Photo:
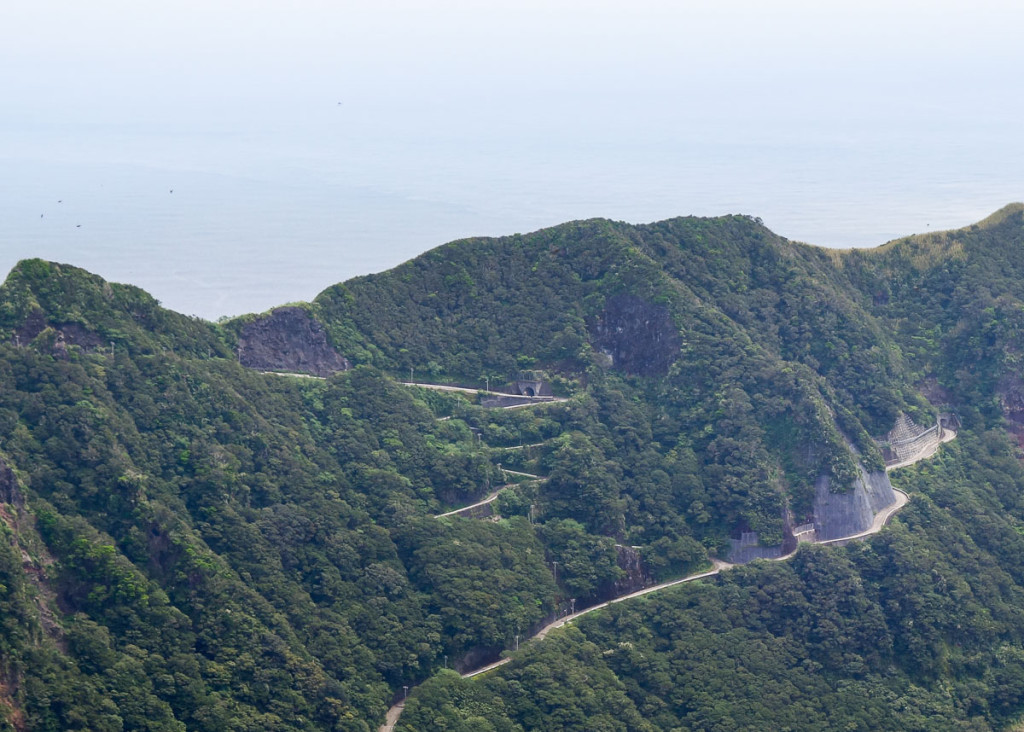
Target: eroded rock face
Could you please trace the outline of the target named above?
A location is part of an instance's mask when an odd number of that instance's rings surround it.
[[[307,311],[299,307],[281,307],[245,326],[239,336],[239,363],[249,368],[267,371],[284,371],[325,377],[350,368],[350,363],[328,344],[324,327],[311,317]]]
[[[14,474],[10,467],[2,460],[0,460],[0,502],[11,504],[21,507],[24,505],[24,498],[21,492]]]
[[[28,344],[45,329],[49,325],[45,315],[40,309],[34,309],[30,313],[21,327],[14,332],[20,344]]]
[[[27,345],[48,327],[52,327],[58,333],[58,340],[61,344],[60,351],[66,355],[66,346],[71,345],[78,346],[86,350],[91,350],[105,345],[102,337],[77,323],[50,323],[45,314],[40,309],[35,309],[28,316],[22,326],[15,331],[15,342],[21,345]]]
[[[1024,380],[1018,374],[1007,374],[1002,377],[997,386],[996,393],[1002,412],[1007,419],[1016,424],[1024,424]]]
[[[588,325],[594,346],[609,357],[613,367],[631,374],[645,376],[665,375],[679,351],[682,341],[667,306],[651,303],[634,295],[622,293],[609,298],[602,313]]]
[[[614,583],[610,597],[615,597],[633,592],[653,584],[653,580],[638,551],[634,547],[616,544],[617,562],[618,566],[626,572],[622,578]]]

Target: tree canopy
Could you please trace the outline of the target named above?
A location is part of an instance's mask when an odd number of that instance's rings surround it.
[[[1024,208],[1014,205],[968,229],[898,240],[878,249],[834,252],[788,241],[749,217],[683,218],[642,226],[599,220],[575,222],[528,235],[454,242],[387,272],[335,285],[301,308],[352,368],[322,379],[258,373],[237,362],[239,335],[250,318],[216,325],[171,312],[136,287],[114,284],[69,265],[27,260],[0,287],[0,711],[0,728],[19,730],[376,729],[395,695],[412,686],[403,729],[982,729],[1013,724],[1024,710],[1024,480],[1019,439],[1024,435]],[[882,469],[881,439],[902,413],[927,426],[941,413],[954,413],[961,435],[934,458],[896,476],[913,500],[882,535],[846,548],[806,547],[790,563],[760,563],[586,616],[573,628],[522,648],[511,663],[478,680],[462,680],[454,672],[494,658],[568,607],[595,605],[625,583],[682,576],[729,554],[730,538],[755,531],[764,545],[782,544],[797,524],[813,520],[816,484],[846,492],[858,474]],[[507,410],[481,406],[472,389],[504,384],[524,374],[549,381],[560,400]],[[490,518],[435,517],[495,494]],[[397,383],[412,370],[418,379],[467,386],[470,393],[438,392]]]

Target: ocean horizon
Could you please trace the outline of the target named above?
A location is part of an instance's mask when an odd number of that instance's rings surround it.
[[[390,149],[377,163],[298,159],[293,166],[269,160],[273,140],[262,140],[262,158],[234,150],[235,160],[211,149],[212,165],[200,165],[204,141],[194,143],[180,165],[157,159],[141,162],[93,155],[74,160],[8,153],[2,160],[5,173],[0,179],[0,265],[5,275],[20,258],[37,257],[79,266],[111,280],[143,287],[171,309],[210,320],[263,310],[292,301],[308,301],[331,284],[393,267],[434,247],[462,238],[523,233],[569,221],[597,217],[642,224],[678,216],[752,215],[783,237],[825,247],[874,247],[901,236],[966,226],[1024,196],[1017,174],[1024,166],[1020,146],[978,175],[975,150],[944,150],[918,145],[880,147],[857,143],[726,144],[605,145],[597,152],[551,144],[528,156],[482,150],[475,158],[452,147]],[[164,151],[169,141],[155,135],[135,139],[134,148]]]
[[[239,13],[227,6],[168,7],[159,23],[145,10],[52,11],[39,4],[19,6],[3,33],[5,112],[0,121],[0,270],[7,271],[21,258],[40,257],[81,266],[111,280],[139,285],[174,310],[213,319],[312,298],[330,284],[389,268],[436,246],[465,237],[509,235],[594,216],[640,224],[678,216],[752,215],[783,237],[826,247],[873,247],[905,235],[968,225],[1024,195],[1024,147],[1020,127],[1018,10],[930,10],[860,3],[810,12],[799,3],[652,3],[635,5],[522,4],[492,9],[377,4],[317,6],[306,13],[268,6]]]

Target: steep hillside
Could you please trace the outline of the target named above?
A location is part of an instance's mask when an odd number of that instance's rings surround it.
[[[872,251],[832,252],[788,241],[748,217],[682,218],[639,227],[601,220],[571,223],[532,234],[451,243],[387,272],[338,284],[308,303],[214,325],[166,311],[147,294],[70,267],[33,260],[20,263],[0,289],[0,564],[0,718],[10,729],[375,729],[394,695],[442,672],[415,691],[404,725],[421,729],[441,719],[453,729],[570,729],[580,713],[610,729],[850,724],[855,716],[850,696],[869,695],[905,729],[943,716],[982,728],[1012,719],[1024,704],[1024,647],[1015,610],[1023,596],[1024,477],[1004,428],[1024,434],[1024,382],[1020,362],[1024,299],[1024,221],[1017,205],[969,229],[901,240]],[[962,428],[959,446],[900,480],[916,495],[898,525],[865,548],[801,552],[792,565],[769,571],[758,565],[686,594],[686,606],[639,605],[595,616],[574,633],[531,649],[491,682],[462,682],[442,673],[495,657],[555,614],[728,557],[775,556],[795,546],[794,527],[809,524],[822,538],[851,532],[879,509],[857,491],[890,495],[879,443],[896,424],[932,425],[941,411]],[[559,400],[519,397],[519,409],[484,407],[473,389],[511,384],[552,385]],[[766,678],[782,678],[773,695],[805,701],[793,718],[744,714]],[[495,520],[436,516],[482,499]],[[409,378],[469,386],[467,392],[428,390],[396,383]],[[515,692],[551,688],[545,707]],[[583,685],[602,690],[573,708]],[[714,632],[727,632],[731,645],[714,647]]]
[[[20,324],[9,330],[0,351],[0,454],[8,477],[1,516],[15,551],[4,565],[11,622],[4,625],[3,675],[10,723],[25,729],[222,729],[229,725],[241,729],[370,729],[387,705],[391,690],[474,648],[503,646],[507,628],[535,623],[554,607],[556,589],[536,536],[507,525],[464,523],[446,525],[425,517],[439,506],[484,492],[500,475],[465,427],[436,421],[428,405],[370,368],[360,368],[326,381],[265,376],[237,365],[218,328],[156,309],[151,319],[138,319],[119,289],[73,268],[28,261],[15,270],[1,294],[44,328],[29,342]],[[463,549],[445,551],[445,593],[436,591],[416,555],[453,542]],[[66,337],[68,332],[98,334],[109,348]],[[38,547],[37,556],[17,551],[21,545]]]
[[[848,251],[840,261],[843,273],[862,293],[866,308],[891,330],[900,343],[914,377],[919,383],[936,385],[932,396],[990,416],[1003,414],[1016,420],[1021,408],[1021,361],[1024,345],[1024,204],[1012,204],[976,225],[959,230],[911,237],[892,242],[874,251]]]
[[[835,491],[846,491],[858,473],[846,443],[856,444],[868,469],[879,469],[882,460],[870,436],[885,436],[903,411],[927,425],[935,421],[931,409],[912,386],[901,350],[826,251],[781,239],[747,216],[716,219],[685,218],[639,227],[599,220],[569,224],[529,235],[459,242],[439,248],[387,273],[353,280],[323,292],[314,304],[342,354],[400,374],[475,384],[506,381],[524,369],[544,371],[577,392],[598,396],[597,418],[611,439],[599,446],[622,470],[605,504],[605,515],[583,521],[594,531],[614,534],[635,544],[694,535],[709,546],[742,529],[758,531],[764,544],[781,545],[791,526],[813,520],[814,483],[826,475]],[[648,485],[654,471],[668,479],[664,489]],[[559,510],[559,514],[581,520],[581,511]],[[616,405],[628,405],[632,415],[617,414]],[[632,439],[625,439],[623,422],[631,423]]]

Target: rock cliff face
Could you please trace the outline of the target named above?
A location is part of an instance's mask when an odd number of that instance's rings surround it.
[[[639,552],[630,546],[616,544],[617,564],[625,572],[625,576],[614,583],[612,591],[608,597],[616,597],[636,591],[652,584],[653,580]]]
[[[67,345],[73,345],[89,350],[105,345],[102,337],[77,323],[50,323],[45,314],[40,309],[35,309],[29,315],[21,327],[15,330],[16,342],[22,345],[26,345],[48,328],[52,327],[57,335],[57,339],[61,344],[61,350],[65,349]]]
[[[318,376],[326,376],[350,368],[350,363],[328,344],[324,327],[309,315],[307,311],[299,307],[281,307],[243,327],[238,339],[239,361],[243,366],[259,370],[296,372]]]
[[[645,376],[664,375],[680,350],[681,341],[680,335],[667,307],[649,302],[632,294],[620,294],[609,297],[600,316],[588,324],[594,346],[610,358],[613,367],[631,374]]]
[[[894,503],[896,498],[887,474],[882,471],[868,472],[860,465],[860,475],[852,489],[844,493],[832,493],[828,476],[820,476],[815,486],[814,514],[816,539],[821,542],[862,532],[870,528],[876,513]]]
[[[24,506],[24,499],[17,482],[17,480],[11,468],[0,458],[0,503],[12,504],[20,507]]]
[[[1016,425],[1024,425],[1024,380],[1018,374],[1007,374],[1001,378],[997,386],[996,394],[1003,414],[1008,420]]]

